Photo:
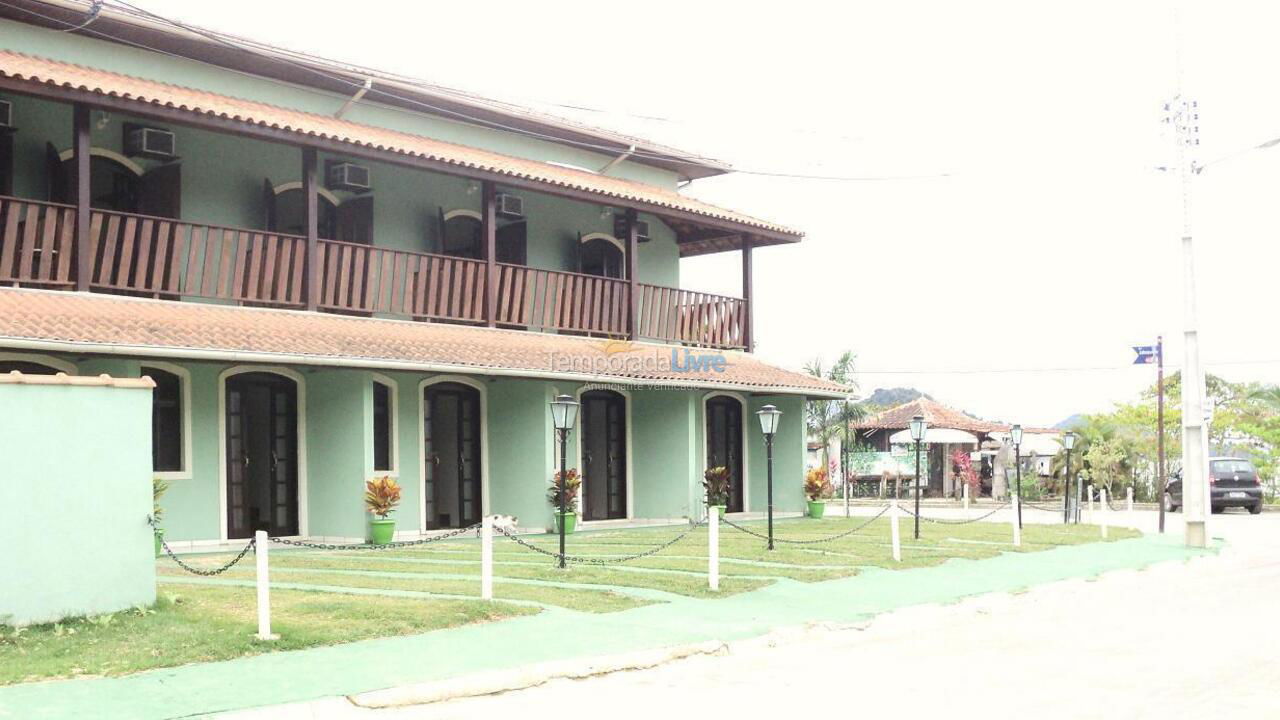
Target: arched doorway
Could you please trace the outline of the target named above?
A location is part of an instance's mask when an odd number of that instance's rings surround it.
[[[612,236],[598,233],[581,237],[579,241],[579,273],[618,279],[624,278],[625,271],[624,253],[622,243]]]
[[[177,219],[181,213],[181,163],[172,162],[147,170],[127,157],[108,149],[95,147],[90,150],[90,204],[93,209],[130,213],[136,213]],[[52,145],[46,145],[48,196],[52,202],[73,203],[75,196],[75,159],[73,149],[59,153]]]
[[[483,226],[480,213],[471,210],[457,209],[441,213],[441,254],[462,258],[481,259],[485,257]],[[501,263],[519,265],[527,265],[527,233],[525,220],[501,224],[495,231],[495,261]]]
[[[742,404],[737,398],[721,395],[708,398],[705,407],[707,467],[727,467],[730,475],[729,495],[726,512],[743,512],[745,508],[744,478],[745,472],[743,446],[743,415]]]
[[[306,210],[305,199],[300,182],[273,185],[270,180],[265,180],[263,192],[266,209],[266,229],[275,232],[302,236],[306,236]],[[337,232],[337,218],[338,198],[327,190],[318,189],[318,237],[326,239],[335,239]]]
[[[582,394],[580,426],[582,430],[581,445],[583,520],[623,519],[627,517],[627,431],[626,398],[621,393],[605,390],[592,390]]]
[[[477,388],[458,382],[439,382],[423,388],[424,525],[428,529],[464,527],[479,521],[482,513],[482,480],[481,393]]]
[[[275,372],[241,372],[225,379],[226,518],[228,539],[251,537],[256,530],[263,530],[275,536],[297,535],[300,529],[299,516],[298,384],[292,379]]]

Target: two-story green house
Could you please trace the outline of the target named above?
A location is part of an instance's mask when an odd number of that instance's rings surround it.
[[[728,465],[733,478],[731,513],[765,508],[765,450],[754,413],[768,403],[785,412],[775,444],[776,507],[801,510],[805,397],[843,397],[841,387],[769,365],[752,356],[752,248],[800,241],[794,230],[686,197],[678,186],[730,170],[716,161],[455,91],[173,25],[151,16],[64,0],[15,0],[0,7],[0,372],[146,375],[156,380],[151,445],[155,473],[171,481],[165,501],[167,537],[179,548],[221,542],[264,529],[276,535],[360,539],[367,535],[362,486],[368,478],[393,474],[405,489],[397,519],[401,537],[475,523],[484,512],[515,515],[523,527],[545,527],[553,517],[545,493],[557,460],[548,403],[560,393],[576,396],[583,406],[568,458],[584,475],[581,516],[587,523],[701,516],[703,471],[710,465]],[[720,252],[741,254],[742,298],[680,289],[680,258]]]

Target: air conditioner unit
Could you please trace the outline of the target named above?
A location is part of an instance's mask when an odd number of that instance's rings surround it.
[[[345,162],[329,164],[326,180],[326,187],[331,190],[344,190],[356,192],[364,192],[371,189],[370,173],[368,167]]]
[[[170,160],[176,157],[176,140],[173,132],[160,128],[126,124],[123,128],[125,153],[129,155],[166,160]]]
[[[635,228],[638,242],[642,243],[650,241],[651,237],[649,233],[649,225],[647,221],[635,220]],[[614,233],[618,238],[626,240],[627,228],[626,216],[621,213],[615,215]]]
[[[0,100],[0,130],[8,130],[13,129],[13,125],[12,106],[10,102],[5,100]]]
[[[497,210],[497,214],[507,217],[519,218],[524,216],[523,201],[520,197],[513,195],[502,193],[496,195]]]

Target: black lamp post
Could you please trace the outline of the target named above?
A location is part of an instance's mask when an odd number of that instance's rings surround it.
[[[910,433],[915,445],[915,501],[914,524],[914,537],[918,540],[920,536],[920,497],[922,493],[920,459],[921,445],[926,433],[927,425],[922,415],[915,415],[910,422]]]
[[[756,413],[760,421],[761,429],[765,439],[767,459],[767,505],[768,527],[768,550],[774,550],[773,523],[773,459],[772,452],[773,440],[777,430],[781,413],[774,405],[765,405]]]
[[[1069,523],[1070,509],[1071,473],[1071,454],[1075,444],[1076,436],[1074,432],[1069,431],[1064,434],[1063,441],[1063,446],[1066,453],[1064,483],[1064,524]]]
[[[1010,436],[1015,448],[1016,491],[1018,500],[1017,509],[1017,519],[1018,527],[1022,528],[1022,516],[1021,512],[1022,500],[1021,477],[1020,446],[1023,432],[1020,424],[1016,424],[1011,427]]]
[[[559,503],[559,566],[562,570],[566,567],[565,554],[566,497],[567,493],[567,439],[576,422],[579,405],[570,395],[559,395],[550,404],[553,422],[560,448],[560,471],[556,484]]]

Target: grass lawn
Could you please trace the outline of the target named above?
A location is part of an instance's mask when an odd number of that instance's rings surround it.
[[[409,634],[537,612],[537,607],[500,601],[527,601],[581,612],[612,613],[667,600],[671,594],[697,598],[723,597],[756,589],[781,580],[814,582],[850,576],[867,567],[906,569],[935,565],[957,558],[978,560],[1009,552],[1036,552],[1059,546],[1101,541],[1099,528],[1092,525],[1025,525],[1022,548],[1012,548],[1010,524],[981,522],[964,525],[921,523],[921,538],[914,539],[910,517],[900,522],[903,560],[895,563],[891,556],[889,520],[880,518],[856,533],[834,541],[801,545],[779,542],[771,553],[762,540],[725,525],[720,529],[721,591],[713,594],[707,587],[707,530],[701,527],[653,556],[611,565],[573,564],[561,571],[552,558],[496,537],[494,603],[479,601],[480,546],[476,537],[461,537],[415,547],[374,552],[272,549],[272,582],[388,591],[389,595],[360,595],[276,588],[272,593],[273,627],[283,638],[274,644],[257,643],[252,637],[257,622],[252,587],[163,583],[156,608],[117,613],[108,620],[80,620],[19,630],[0,626],[0,685],[42,679],[86,675],[116,675],[148,669],[354,641],[374,637]],[[652,527],[633,529],[582,531],[568,538],[569,555],[607,559],[643,552],[677,537],[687,527]],[[817,519],[797,518],[775,522],[777,540],[817,539],[840,533],[866,522],[866,517]],[[168,581],[190,578],[167,558],[159,558],[157,568]],[[217,566],[231,558],[227,553],[185,558],[194,565]],[[219,577],[234,582],[252,581],[252,566],[239,566]],[[534,535],[521,538],[552,552],[558,547],[555,535]],[[402,591],[473,597],[464,599],[394,596]],[[1112,527],[1109,540],[1137,537],[1138,531]],[[765,523],[755,520],[743,526],[764,534]]]
[[[154,608],[15,630],[0,626],[0,685],[73,676],[118,675],[155,668],[227,659],[279,650],[292,650],[386,636],[411,634],[532,613],[537,609],[505,603],[344,595],[329,593],[277,590],[272,592],[273,630],[282,636],[277,642],[261,643],[252,638],[256,628],[255,591],[251,588],[166,584],[160,588],[161,599]]]

